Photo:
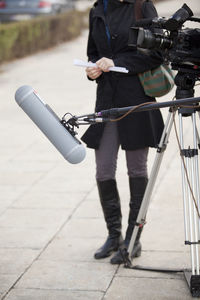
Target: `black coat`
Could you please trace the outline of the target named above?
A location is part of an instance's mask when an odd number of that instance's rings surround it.
[[[138,78],[137,74],[156,67],[162,63],[162,58],[160,54],[154,51],[148,56],[128,46],[129,29],[135,23],[134,10],[134,0],[124,0],[124,2],[119,2],[119,0],[109,0],[108,5],[107,14],[105,18],[103,7],[103,0],[98,0],[94,5],[90,12],[90,17],[88,45],[87,52],[89,61],[95,62],[101,58],[105,57],[113,59],[115,66],[124,67],[130,70],[128,74],[113,72],[108,72],[104,73],[96,80],[97,86],[97,93],[95,111],[99,111],[116,107],[121,107],[132,106],[146,102],[154,101],[156,99],[146,96]],[[133,150],[146,147],[156,147],[159,141],[163,128],[163,121],[160,111],[157,111],[133,113],[118,122],[117,122],[120,141],[122,149],[129,150]],[[82,140],[86,143],[88,147],[98,149],[105,124],[95,124],[90,126],[82,137]],[[144,2],[142,9],[143,18],[154,18],[157,14],[152,2]],[[105,24],[108,26],[111,38],[109,43],[106,33]]]

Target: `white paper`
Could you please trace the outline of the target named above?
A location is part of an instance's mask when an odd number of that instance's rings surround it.
[[[91,62],[86,62],[78,59],[74,59],[74,64],[75,66],[86,67],[92,67],[96,66],[96,64]],[[121,67],[113,66],[115,67],[110,67],[109,70],[112,71],[117,72],[126,73],[130,72],[126,69],[127,68]]]

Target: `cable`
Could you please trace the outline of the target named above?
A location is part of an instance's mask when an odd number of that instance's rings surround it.
[[[146,102],[141,104],[140,104],[136,106],[135,106],[123,115],[121,117],[114,119],[110,119],[111,122],[116,122],[121,120],[127,116],[134,111],[143,106],[150,104],[155,104],[155,102]]]

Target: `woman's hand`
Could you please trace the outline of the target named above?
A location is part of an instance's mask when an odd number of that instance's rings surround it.
[[[113,60],[105,57],[102,58],[96,62],[96,65],[104,72],[109,72],[109,68],[112,67],[114,67],[114,63]]]
[[[86,69],[86,73],[88,77],[94,80],[98,78],[102,73],[102,70],[99,68],[95,66],[96,67],[87,67]]]

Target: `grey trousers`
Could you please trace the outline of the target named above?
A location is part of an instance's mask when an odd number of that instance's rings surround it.
[[[116,122],[108,122],[105,127],[100,146],[98,150],[95,150],[96,168],[96,180],[103,181],[111,179],[115,179],[116,172],[117,166],[117,160],[120,143],[117,128]],[[148,148],[139,149],[130,151],[127,150],[125,151],[127,168],[129,177],[148,177],[147,170],[147,164]]]

